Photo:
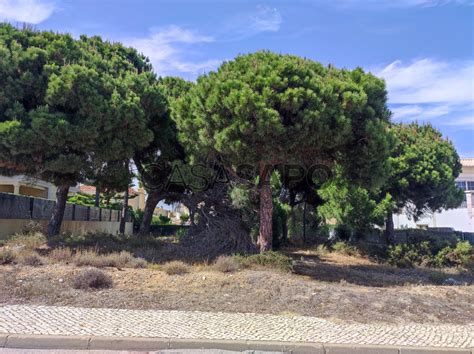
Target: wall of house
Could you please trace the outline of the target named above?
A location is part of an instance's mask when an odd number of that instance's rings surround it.
[[[440,213],[435,213],[430,216],[424,217],[416,221],[409,219],[406,214],[394,215],[394,224],[396,229],[405,228],[415,228],[419,226],[438,227],[446,227],[455,229],[457,231],[470,232],[474,232],[474,219],[469,214],[468,208],[459,208],[455,209],[447,210]]]
[[[62,222],[61,232],[69,232],[73,234],[82,234],[88,232],[103,232],[113,234],[118,234],[120,222],[114,221],[113,222],[107,221],[70,221],[67,220]],[[5,239],[14,234],[22,232],[31,220],[29,219],[0,219],[0,239]],[[127,234],[133,234],[133,222],[127,222],[125,232]],[[35,222],[39,224],[43,229],[45,233],[46,231],[48,220],[36,220]]]

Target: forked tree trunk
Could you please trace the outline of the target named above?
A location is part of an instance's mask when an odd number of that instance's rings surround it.
[[[56,203],[53,209],[52,215],[49,221],[47,231],[47,235],[49,238],[58,235],[60,232],[60,230],[63,219],[69,189],[69,185],[61,185],[57,187],[56,196]]]
[[[123,235],[125,232],[126,221],[128,216],[128,205],[129,193],[128,188],[127,188],[124,193],[123,205],[122,207],[120,223],[119,229],[119,233]]]
[[[385,236],[387,244],[387,245],[391,243],[394,238],[395,231],[394,230],[393,214],[392,211],[389,211],[387,215],[385,227]]]
[[[272,197],[269,179],[270,169],[266,168],[264,163],[260,163],[259,170],[259,174],[260,184],[259,188],[260,202],[260,224],[259,229],[258,244],[260,248],[260,252],[268,251],[272,249],[272,240],[273,236],[272,231],[272,218],[273,206]]]
[[[140,234],[145,234],[149,233],[150,226],[152,221],[154,211],[157,205],[161,198],[161,194],[157,191],[153,191],[153,192],[148,193],[147,199],[145,205],[143,217],[139,230]]]

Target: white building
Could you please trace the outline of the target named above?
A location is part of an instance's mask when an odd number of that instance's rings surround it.
[[[455,209],[448,210],[428,216],[418,220],[415,222],[407,217],[405,214],[395,215],[394,220],[395,228],[402,228],[407,227],[411,228],[418,227],[446,227],[455,229],[457,231],[470,232],[474,232],[474,158],[467,158],[465,159],[461,159],[462,167],[462,172],[456,180],[457,186],[465,191],[465,198],[461,206]]]
[[[56,186],[48,182],[41,180],[37,179],[33,179],[22,175],[18,175],[9,177],[0,175],[0,192],[21,195],[29,196],[47,199],[52,200],[56,200]],[[70,193],[72,194],[76,193],[79,189],[76,187],[70,187]]]

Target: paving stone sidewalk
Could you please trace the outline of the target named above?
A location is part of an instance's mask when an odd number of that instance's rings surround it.
[[[252,340],[329,343],[338,344],[359,344],[405,346],[421,346],[452,348],[474,348],[474,323],[470,325],[430,325],[420,324],[396,325],[337,323],[322,319],[310,317],[238,313],[220,313],[202,312],[116,309],[13,305],[0,307],[0,333],[17,334],[110,336],[223,340]]]

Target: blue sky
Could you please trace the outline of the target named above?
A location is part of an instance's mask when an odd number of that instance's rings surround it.
[[[133,46],[148,55],[159,75],[176,75],[193,80],[200,74],[213,70],[224,60],[229,60],[238,54],[264,49],[308,57],[326,64],[331,63],[339,67],[353,68],[359,66],[386,79],[389,95],[389,104],[393,114],[393,120],[407,122],[414,120],[431,123],[453,141],[461,156],[474,158],[474,0],[288,0],[284,1],[222,0],[202,0],[0,0],[0,21],[33,23],[38,28],[70,33],[76,36],[81,34],[100,35],[104,38]]]

